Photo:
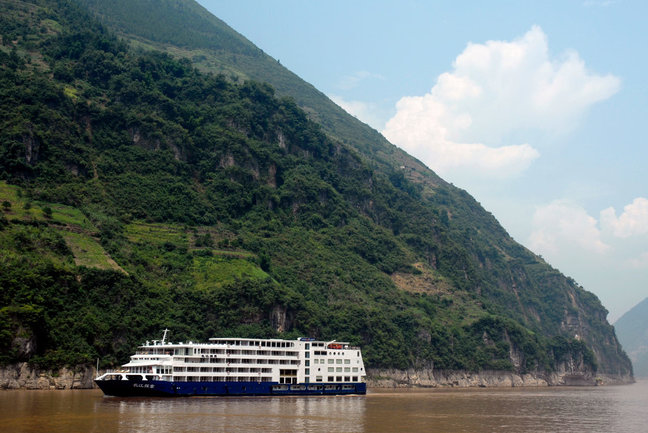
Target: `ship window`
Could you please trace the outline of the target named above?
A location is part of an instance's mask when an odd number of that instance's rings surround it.
[[[334,381],[334,377],[332,376],[328,376],[328,382],[332,382]]]
[[[338,364],[342,364],[342,359],[337,359],[336,362]]]
[[[316,376],[316,382],[322,382],[322,376]]]
[[[310,352],[305,352],[305,357],[308,358],[310,357]]]
[[[345,359],[344,362],[344,364],[350,364],[350,360],[349,359]]]
[[[310,349],[310,343],[306,343],[305,345],[305,349],[308,350]]]
[[[350,368],[348,367],[344,367],[344,372],[350,372]]]
[[[357,367],[353,367],[352,370],[354,372],[358,372],[358,368]]]
[[[310,369],[308,368],[305,369],[305,374],[308,375],[310,374]]]
[[[334,372],[334,367],[328,367],[328,372]]]
[[[308,360],[305,361],[305,366],[308,366],[306,367],[310,366],[310,361]]]
[[[328,359],[328,364],[333,364],[334,362],[334,360],[332,359]]]
[[[336,370],[338,372],[342,372],[342,367],[337,367]]]

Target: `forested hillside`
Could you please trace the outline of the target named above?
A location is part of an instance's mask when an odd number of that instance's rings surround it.
[[[124,361],[137,343],[156,337],[165,326],[172,330],[174,340],[204,340],[213,336],[310,336],[346,340],[363,346],[369,367],[427,367],[470,370],[493,369],[527,372],[553,371],[568,361],[585,371],[628,376],[632,371],[597,298],[512,240],[493,217],[465,192],[448,185],[411,158],[405,165],[419,169],[417,176],[400,165],[405,154],[363,129],[346,137],[343,127],[334,134],[326,112],[305,112],[295,100],[276,93],[271,85],[230,74],[209,74],[189,61],[153,50],[138,50],[88,15],[84,2],[61,0],[0,0],[0,327],[0,363],[26,362],[45,367],[91,363],[99,357],[104,367]],[[173,19],[191,19],[195,3],[168,0],[160,3],[187,10]],[[210,47],[221,39],[212,27],[187,22],[185,28],[202,29]],[[113,24],[133,15],[106,8],[100,15]],[[240,53],[255,54],[243,38]],[[156,33],[165,44],[179,42]],[[100,3],[119,7],[121,2]]]

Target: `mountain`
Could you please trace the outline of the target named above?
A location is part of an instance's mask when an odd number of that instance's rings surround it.
[[[382,135],[346,112],[313,86],[297,76],[194,1],[178,0],[79,0],[92,11],[99,20],[117,34],[129,41],[134,47],[160,50],[176,56],[188,59],[201,70],[226,75],[242,82],[249,79],[270,83],[279,95],[291,97],[331,137],[341,141],[359,151],[375,165],[385,168],[406,166],[405,174],[432,186],[443,181],[421,163],[397,147],[388,142]]]
[[[648,377],[648,297],[627,312],[615,322],[614,326],[619,340],[623,345],[633,364],[635,375],[639,377]]]
[[[313,336],[348,340],[365,348],[367,366],[386,369],[499,370],[521,374],[603,376],[630,381],[632,369],[597,298],[519,244],[469,194],[449,184],[288,71],[193,1],[166,0],[152,1],[0,0],[0,264],[0,363],[8,366],[26,362],[35,368],[87,365],[100,358],[103,368],[124,361],[137,344],[169,327],[175,340],[202,340],[214,336]]]

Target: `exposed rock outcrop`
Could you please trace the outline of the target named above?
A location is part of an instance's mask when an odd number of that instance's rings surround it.
[[[535,387],[558,386],[586,386],[627,384],[635,382],[631,376],[623,377],[591,374],[587,372],[579,373],[554,372],[549,374],[537,373],[518,374],[508,371],[489,371],[473,372],[431,369],[407,370],[381,369],[368,369],[367,383],[370,388],[401,388],[420,387],[425,388],[448,387]],[[0,389],[25,389],[44,390],[89,389],[94,387],[93,379],[96,375],[96,368],[88,366],[78,367],[74,369],[63,368],[57,371],[32,369],[27,363],[20,363],[0,368]]]
[[[535,387],[558,386],[586,386],[626,384],[633,383],[634,379],[630,376],[624,377],[591,374],[591,372],[581,372],[571,373],[563,372],[518,374],[510,371],[487,371],[475,372],[431,369],[407,370],[377,369],[367,369],[367,382],[369,387],[382,388],[428,387],[432,388],[439,387]]]
[[[37,390],[58,389],[84,389],[93,388],[94,384],[93,381],[96,371],[95,367],[85,366],[80,366],[73,369],[63,368],[55,371],[49,370],[41,370],[32,368],[26,363],[19,363],[0,368],[0,389],[33,389]]]

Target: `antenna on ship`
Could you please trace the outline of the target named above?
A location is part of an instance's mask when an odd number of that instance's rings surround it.
[[[161,344],[164,345],[165,343],[166,338],[167,334],[167,332],[170,330],[166,329],[165,329],[163,330],[164,334],[163,332],[163,337],[161,341]]]

